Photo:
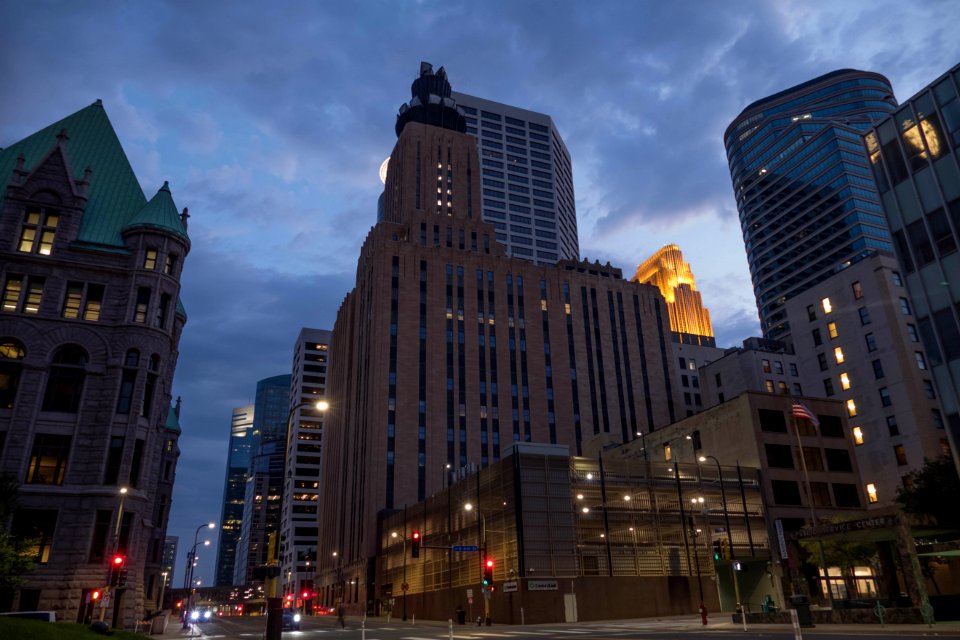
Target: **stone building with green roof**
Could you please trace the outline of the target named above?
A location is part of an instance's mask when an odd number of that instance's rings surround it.
[[[149,199],[145,195],[100,100],[0,150],[0,471],[20,481],[19,507],[8,526],[16,537],[30,541],[37,563],[18,590],[0,594],[0,610],[53,610],[60,620],[84,622],[101,617],[114,626],[129,627],[144,614],[159,608],[161,560],[178,455],[179,405],[171,410],[171,386],[186,314],[179,300],[182,266],[190,248],[186,209],[178,211],[167,182]],[[110,571],[116,556],[122,558],[121,570]]]

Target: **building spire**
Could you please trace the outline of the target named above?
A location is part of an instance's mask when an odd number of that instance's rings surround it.
[[[395,128],[398,138],[407,122],[418,122],[456,131],[466,133],[466,122],[464,114],[451,96],[452,89],[443,66],[435,74],[431,63],[421,61],[419,77],[411,84],[411,101],[400,106]]]

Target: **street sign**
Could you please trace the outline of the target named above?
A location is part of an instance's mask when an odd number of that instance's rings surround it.
[[[408,591],[409,587],[408,583],[403,582],[401,586],[401,590],[405,592]]]
[[[475,552],[479,551],[479,546],[475,545],[455,545],[451,547],[451,551],[458,552]]]
[[[510,582],[504,582],[502,586],[503,591],[507,593],[514,592],[518,592],[518,584],[515,580]]]
[[[473,603],[473,589],[469,587],[466,591],[468,601],[468,605]]]

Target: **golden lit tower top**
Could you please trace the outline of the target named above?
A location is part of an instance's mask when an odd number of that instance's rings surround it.
[[[683,260],[682,253],[677,245],[671,244],[663,247],[638,267],[633,281],[657,286],[667,303],[671,330],[675,332],[710,337],[714,337],[709,311],[703,307],[701,295],[697,290],[689,264]]]

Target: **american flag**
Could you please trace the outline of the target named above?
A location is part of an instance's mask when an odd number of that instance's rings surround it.
[[[819,422],[815,414],[802,403],[795,400],[792,405],[792,415],[796,418],[809,420],[815,428],[819,426]]]

